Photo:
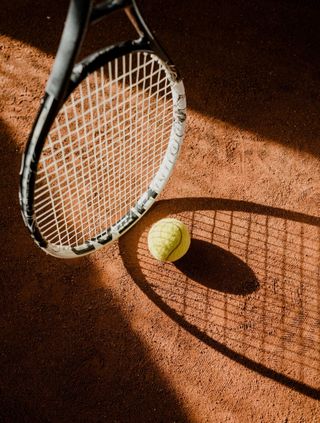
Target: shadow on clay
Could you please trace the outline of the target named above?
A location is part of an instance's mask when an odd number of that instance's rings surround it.
[[[140,0],[139,4],[142,14],[183,75],[189,107],[203,114],[274,140],[295,149],[300,149],[319,157],[318,135],[320,131],[319,117],[320,99],[319,49],[320,39],[318,27],[320,12],[318,2],[278,1],[259,0],[253,3],[243,1],[221,2],[202,0],[200,8],[195,8],[193,0],[184,0],[182,8],[180,2],[162,1],[162,7],[157,7],[152,1]],[[55,55],[66,15],[68,0],[58,0],[53,3],[37,1],[37,7],[31,7],[27,0],[2,0],[2,9],[1,33],[35,46],[50,55]],[[124,15],[119,13],[91,28],[84,49],[86,55],[100,47],[128,38],[129,25]]]
[[[318,269],[320,245],[320,219],[312,216],[248,202],[206,198],[183,198],[159,201],[152,210],[126,234],[119,241],[120,250],[126,269],[140,289],[168,316],[195,337],[236,362],[264,376],[315,399],[320,398],[320,307],[320,290],[318,280]],[[148,251],[147,240],[148,229],[157,220],[169,216],[178,218],[188,226],[192,237],[192,247],[185,257],[175,263],[161,263],[152,258]]]
[[[234,295],[248,295],[258,289],[259,285],[258,281],[253,271],[241,260],[237,256],[222,248],[209,242],[197,239],[193,239],[187,253],[179,260],[175,262],[175,267],[188,277],[202,285],[203,287]]]
[[[150,422],[160,415],[167,421],[186,421],[187,417],[173,389],[161,374],[154,361],[137,335],[132,331],[111,290],[106,287],[100,278],[93,263],[87,257],[70,261],[57,259],[43,253],[34,243],[23,224],[18,203],[19,166],[21,160],[7,126],[0,119],[0,133],[2,152],[0,174],[0,211],[1,233],[0,254],[1,258],[0,335],[1,350],[0,359],[0,422],[17,422],[84,421],[139,421],[141,414]]]

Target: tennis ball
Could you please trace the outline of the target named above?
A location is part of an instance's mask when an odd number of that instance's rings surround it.
[[[179,220],[172,218],[164,218],[155,223],[151,228],[148,234],[148,245],[150,253],[157,259],[164,262],[166,261],[173,262],[181,258],[188,251],[191,241],[189,232],[186,226]]]

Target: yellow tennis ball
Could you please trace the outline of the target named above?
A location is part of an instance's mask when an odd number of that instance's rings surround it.
[[[181,221],[173,218],[164,218],[155,223],[151,228],[148,234],[148,245],[150,253],[158,260],[163,261],[173,262],[181,258],[188,251],[191,241],[188,229]]]

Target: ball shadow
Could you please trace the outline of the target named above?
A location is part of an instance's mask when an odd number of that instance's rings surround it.
[[[179,325],[202,342],[239,364],[261,375],[314,399],[319,399],[320,393],[317,380],[319,361],[317,354],[319,343],[317,339],[318,327],[314,326],[313,315],[313,304],[319,297],[319,289],[310,267],[311,259],[315,259],[320,241],[317,237],[320,221],[318,217],[248,202],[213,198],[181,198],[159,201],[149,213],[118,241],[124,265],[136,284],[154,304]],[[156,221],[167,216],[174,216],[182,220],[187,219],[193,237],[190,249],[183,258],[172,264],[158,263],[150,258],[145,238],[148,228]],[[301,245],[305,245],[310,255],[307,262],[302,254]],[[315,235],[315,244],[311,246],[309,237],[312,230]],[[313,343],[303,335],[306,331],[316,339]],[[233,255],[230,251],[240,251],[242,260]],[[279,348],[275,356],[269,352],[275,347]],[[300,348],[300,353],[294,357],[294,348]],[[245,263],[252,263],[254,271]],[[302,311],[301,304],[309,304]],[[308,235],[304,232],[310,224]],[[297,235],[293,228],[301,230]],[[275,235],[282,239],[281,245]],[[280,245],[279,256],[275,255]],[[231,336],[235,324],[237,329]],[[219,241],[223,248],[216,246]],[[243,231],[245,221],[247,231]],[[305,374],[308,378],[298,376]],[[306,298],[298,299],[305,294]],[[308,278],[303,276],[308,272]]]
[[[253,271],[241,260],[233,254],[215,245],[205,241],[197,239],[193,239],[190,247],[186,255],[176,262],[175,266],[189,278],[201,284],[207,288],[216,290],[225,293],[236,295],[247,295],[257,290],[259,286],[258,281]]]

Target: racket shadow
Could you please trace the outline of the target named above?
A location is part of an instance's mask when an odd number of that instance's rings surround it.
[[[319,380],[320,372],[320,336],[318,268],[320,237],[320,219],[306,215],[246,202],[204,198],[187,198],[161,201],[143,221],[120,239],[120,251],[129,274],[144,293],[166,314],[200,340],[233,360],[260,374],[313,398],[319,398],[320,392]],[[169,214],[184,221],[190,229],[192,237],[192,246],[186,256],[175,263],[159,263],[148,254],[146,239],[148,229],[153,222]]]

